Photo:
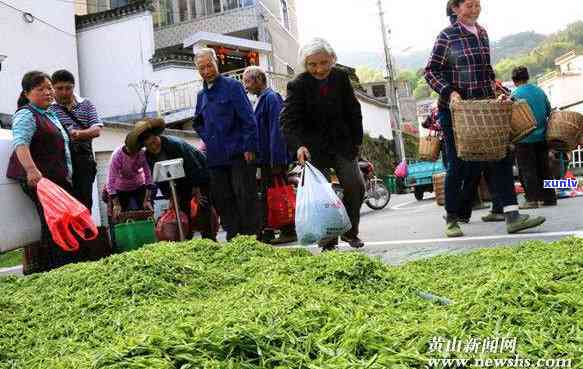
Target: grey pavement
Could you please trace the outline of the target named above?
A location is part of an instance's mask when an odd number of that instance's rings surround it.
[[[507,234],[505,223],[483,223],[480,218],[489,212],[486,210],[474,211],[470,224],[461,225],[466,237],[455,239],[447,239],[444,234],[445,223],[443,219],[444,209],[436,204],[433,195],[426,194],[426,200],[416,201],[412,195],[394,195],[388,208],[380,211],[374,211],[363,208],[361,224],[361,238],[367,243],[362,252],[380,258],[389,264],[397,264],[442,254],[466,252],[482,248],[511,245],[530,240],[555,241],[572,235],[583,237],[583,198],[560,199],[557,207],[548,207],[520,212],[528,214],[545,216],[548,220],[540,227],[513,235]],[[340,251],[348,251],[351,247],[341,244]],[[311,247],[314,253],[318,252],[316,247]]]

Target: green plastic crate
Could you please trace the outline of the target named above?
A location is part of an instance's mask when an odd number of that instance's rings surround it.
[[[384,181],[386,186],[389,191],[389,192],[394,194],[397,193],[397,186],[396,177],[392,175],[388,175],[390,176],[386,176]]]
[[[157,242],[155,231],[154,221],[150,219],[148,220],[135,221],[129,220],[124,223],[116,224],[114,227],[116,248],[115,249],[116,252],[124,252],[138,249],[145,245]]]

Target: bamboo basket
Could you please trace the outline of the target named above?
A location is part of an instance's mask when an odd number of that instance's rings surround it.
[[[513,104],[512,114],[511,129],[511,139],[512,143],[517,143],[526,137],[536,129],[537,123],[533,113],[528,103],[524,101],[521,101]]]
[[[439,137],[430,134],[429,136],[420,138],[419,149],[419,159],[421,160],[434,161],[438,160],[440,154],[441,146],[441,142]]]
[[[577,112],[565,111],[556,111],[551,114],[548,125],[547,132],[547,139],[549,146],[557,150],[568,152],[576,149],[581,140],[581,133],[583,129],[583,115]]]
[[[432,176],[433,180],[433,186],[436,197],[436,201],[438,206],[444,206],[445,204],[445,180],[446,174],[447,173],[443,172],[441,173],[437,173]]]
[[[485,100],[466,100],[452,105],[452,111],[454,134],[457,153],[460,159],[468,161],[498,161],[506,157],[510,140],[513,103],[507,101]]]

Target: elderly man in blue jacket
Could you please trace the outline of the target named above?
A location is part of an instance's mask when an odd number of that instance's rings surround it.
[[[217,56],[213,49],[200,49],[195,58],[195,64],[204,81],[204,87],[198,94],[193,127],[205,143],[211,182],[211,196],[220,216],[223,227],[227,233],[227,241],[238,235],[256,235],[258,226],[256,208],[257,193],[256,170],[254,163],[258,147],[258,138],[257,125],[252,106],[241,83],[236,80],[219,75]]]
[[[291,158],[287,146],[280,124],[279,116],[283,107],[283,100],[281,95],[267,86],[267,76],[264,70],[257,66],[247,67],[243,75],[243,80],[245,87],[249,93],[259,97],[255,109],[255,116],[258,126],[258,160],[261,170],[261,186],[260,193],[262,194],[263,206],[260,222],[260,236],[263,241],[273,243],[274,230],[267,229],[266,215],[268,207],[266,200],[267,189],[271,186],[274,178],[278,176],[285,178]],[[281,243],[296,241],[294,224],[283,228],[279,237],[276,242]]]

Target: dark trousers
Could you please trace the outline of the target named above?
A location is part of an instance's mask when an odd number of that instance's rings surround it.
[[[64,265],[80,261],[79,251],[73,252],[68,252],[64,251],[54,242],[49,228],[44,216],[44,211],[41,203],[37,195],[36,189],[31,188],[24,182],[20,184],[24,193],[33,201],[40,220],[41,230],[41,240],[40,245],[28,246],[35,249],[30,250],[26,250],[26,254],[24,270],[25,274],[29,274],[43,272],[58,268]],[[72,187],[67,181],[57,181],[50,179],[70,194],[72,191]]]
[[[472,184],[474,180],[479,180],[482,170],[487,167],[491,174],[492,191],[497,196],[500,206],[504,207],[518,204],[514,190],[514,183],[512,169],[512,156],[510,155],[500,161],[492,162],[484,162],[464,161],[459,158],[455,146],[455,141],[450,111],[440,111],[439,117],[444,133],[446,144],[448,165],[445,183],[445,207],[449,218],[457,218],[460,214],[460,203],[468,197],[473,196]],[[468,183],[467,192],[463,192],[463,187],[464,183]]]
[[[92,154],[75,154],[73,151],[73,164],[74,168],[73,175],[73,196],[89,209],[91,213],[93,202],[93,185],[96,177],[97,169],[97,165]]]
[[[118,191],[117,194],[112,196],[112,198],[117,198],[120,204],[123,213],[124,212],[134,210],[139,210],[143,209],[143,205],[146,198],[147,187],[143,186],[133,191]]]
[[[360,211],[364,200],[365,190],[364,180],[356,159],[347,159],[340,155],[314,155],[312,164],[319,170],[330,180],[330,168],[334,170],[343,189],[343,202],[352,225],[352,229],[345,234],[350,238],[357,237],[359,233]]]
[[[519,171],[523,180],[523,184],[527,201],[543,201],[548,203],[552,203],[556,202],[556,197],[554,189],[544,189],[544,180],[552,179],[552,175],[549,164],[548,150],[548,146],[546,142],[539,142],[535,143],[516,144],[516,154],[518,163]]]
[[[258,227],[257,215],[257,192],[256,167],[248,164],[242,159],[238,159],[229,166],[210,168],[211,186],[212,199],[221,220],[223,227],[227,233],[227,240],[229,241],[238,235],[256,235]]]

